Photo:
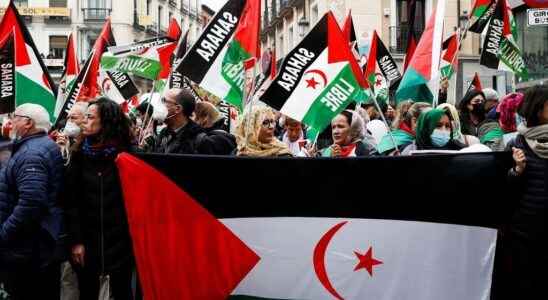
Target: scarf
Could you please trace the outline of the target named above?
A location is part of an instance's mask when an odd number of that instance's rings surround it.
[[[256,105],[252,109],[252,110],[243,115],[241,121],[236,130],[236,136],[238,147],[238,156],[268,157],[271,156],[277,156],[292,155],[287,146],[276,138],[274,136],[269,143],[263,143],[258,140],[258,137],[263,121],[268,117],[274,118],[274,113],[270,108]]]
[[[527,143],[534,153],[540,157],[544,159],[548,159],[548,124],[542,125],[537,126],[528,128],[524,124],[520,124],[518,128],[518,132],[523,135]]]
[[[499,104],[496,109],[497,113],[499,113],[499,123],[501,128],[507,133],[516,131],[517,125],[515,116],[518,110],[522,103],[524,98],[523,94],[519,93],[513,93],[504,97]]]
[[[115,145],[111,144],[102,144],[92,145],[89,138],[85,138],[82,145],[82,153],[86,156],[96,158],[107,158],[107,159],[116,157],[118,153],[118,149]]]

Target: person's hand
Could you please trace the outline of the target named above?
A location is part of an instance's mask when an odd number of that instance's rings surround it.
[[[59,133],[56,138],[56,143],[61,147],[62,147],[66,146],[67,142],[67,138],[65,134]]]
[[[523,150],[518,148],[512,147],[513,154],[513,158],[516,164],[515,168],[514,169],[517,173],[521,175],[525,169],[526,165],[526,158],[524,153]]]
[[[85,248],[84,245],[80,244],[78,244],[72,247],[72,258],[73,262],[83,267],[84,267]]]
[[[336,144],[335,144],[331,146],[331,156],[333,157],[337,157],[341,155],[342,149],[340,145]]]
[[[307,143],[305,146],[304,151],[308,157],[315,157],[317,152],[317,148],[316,148],[315,144],[311,143]]]

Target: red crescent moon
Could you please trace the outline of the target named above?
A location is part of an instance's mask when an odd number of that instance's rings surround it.
[[[332,285],[328,277],[325,265],[325,254],[328,246],[330,242],[334,236],[341,227],[347,223],[347,220],[334,226],[328,231],[324,234],[317,244],[314,250],[313,261],[316,275],[321,283],[327,291],[334,296],[337,300],[345,300],[335,289]]]
[[[323,71],[317,69],[313,69],[305,72],[304,75],[309,74],[307,73],[311,73],[318,74],[321,78],[322,76],[323,82],[324,80],[323,86],[325,87],[327,84],[327,77]]]

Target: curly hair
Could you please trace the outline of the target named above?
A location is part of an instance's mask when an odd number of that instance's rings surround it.
[[[523,102],[520,107],[518,111],[519,115],[525,118],[528,127],[533,127],[537,126],[542,125],[539,118],[539,113],[543,111],[545,102],[548,102],[548,87],[538,85],[530,88],[526,90]]]
[[[106,97],[101,97],[89,103],[89,108],[93,105],[97,106],[99,117],[100,115],[101,131],[98,133],[97,138],[100,143],[112,143],[118,145],[119,147],[126,148],[130,147],[132,139],[130,127],[130,122],[128,118],[124,113],[120,105]]]

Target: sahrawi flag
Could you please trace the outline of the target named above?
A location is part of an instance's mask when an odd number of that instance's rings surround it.
[[[88,101],[95,98],[101,94],[101,87],[98,81],[99,79],[99,70],[101,57],[108,47],[116,44],[112,33],[110,17],[108,18],[103,27],[87,59],[81,69],[73,84],[70,88],[66,97],[62,108],[56,120],[57,123],[66,118],[68,113],[76,101]]]
[[[470,18],[471,25],[470,25],[468,30],[475,33],[482,33],[484,29],[489,22],[494,13],[496,5],[497,0],[475,0]]]
[[[411,60],[410,64],[404,74],[396,93],[396,101],[399,102],[411,99],[415,101],[436,102],[438,95],[440,75],[439,69],[440,63],[442,40],[444,24],[445,4],[446,1],[438,1],[437,7],[432,13]]]
[[[367,62],[364,74],[366,78],[373,96],[380,101],[387,102],[388,100],[389,88],[401,79],[401,75],[394,60],[390,54],[382,41],[378,36],[377,32],[373,30],[373,34]]]
[[[260,1],[229,0],[215,15],[193,46],[188,52],[176,69],[181,74],[212,94],[228,102],[242,110],[245,105],[242,100],[246,97],[246,88],[245,67],[251,67],[260,55],[259,50]]]
[[[459,41],[460,35],[458,29],[455,33],[445,40],[442,46],[442,57],[440,67],[441,77],[444,78],[451,79],[454,73],[456,73],[458,65],[458,54],[460,46],[459,45]]]
[[[361,71],[332,13],[330,12],[325,15],[299,44],[292,51],[288,53],[277,75],[265,92],[261,95],[260,100],[287,116],[304,123],[310,127],[310,134],[314,136],[323,130],[336,115],[346,108],[359,92],[361,88],[355,74],[360,74]]]
[[[128,154],[121,154],[117,161],[137,266],[145,299],[216,300],[234,299],[291,300],[371,299],[380,300],[405,299],[438,300],[489,300],[497,236],[496,221],[503,218],[492,211],[497,198],[489,198],[490,190],[464,201],[457,197],[461,182],[481,190],[477,175],[494,184],[504,179],[504,172],[495,172],[498,163],[508,166],[490,154],[477,154],[457,159],[453,157],[431,160],[409,160],[371,159],[336,165],[327,160],[308,161],[304,164],[295,160],[252,160],[244,164],[239,160],[215,160],[193,157],[171,157],[168,164],[164,155],[148,155],[144,157],[151,165]],[[392,191],[392,198],[381,201],[366,201],[364,194],[353,188],[365,180],[379,188],[371,198],[382,197],[389,186],[384,178],[393,172],[404,174],[399,191]],[[285,174],[293,174],[298,181],[312,187],[323,181],[322,187],[289,192],[284,188],[266,193],[259,187]],[[236,170],[235,176],[220,184],[220,189],[211,189],[211,183],[191,170],[217,168]],[[261,174],[250,180],[253,193],[232,196],[230,205],[226,206],[227,190],[246,174]],[[419,203],[400,202],[414,186],[426,191]],[[469,210],[483,196],[491,201]],[[448,195],[443,204],[439,203],[439,194]],[[325,169],[342,176],[325,176]],[[432,181],[424,181],[423,176],[429,176]],[[315,199],[316,206],[305,199]],[[501,189],[495,192],[503,198]]]
[[[480,60],[480,64],[492,69],[504,70],[512,72],[523,80],[528,80],[528,71],[520,50],[516,43],[517,37],[517,33],[516,23],[512,13],[511,9],[506,0],[498,0],[495,11],[491,19],[486,35]]]
[[[56,91],[52,88],[55,86],[42,60],[30,34],[16,8],[11,0],[0,23],[0,40],[5,40],[13,34],[15,58],[15,68],[6,68],[2,70],[7,73],[2,73],[2,92],[7,92],[10,88],[13,89],[13,81],[15,81],[15,95],[13,108],[25,103],[34,103],[42,106],[50,113],[50,119],[53,120],[56,100]],[[15,71],[10,73],[9,70]]]
[[[476,72],[467,90],[467,93],[473,90],[482,91],[483,87],[482,89],[481,81],[477,72]]]
[[[54,115],[56,119],[59,115],[64,104],[68,92],[74,84],[77,76],[80,71],[80,69],[72,33],[69,36],[67,44],[64,64],[64,68],[58,88],[58,92],[57,99]]]

